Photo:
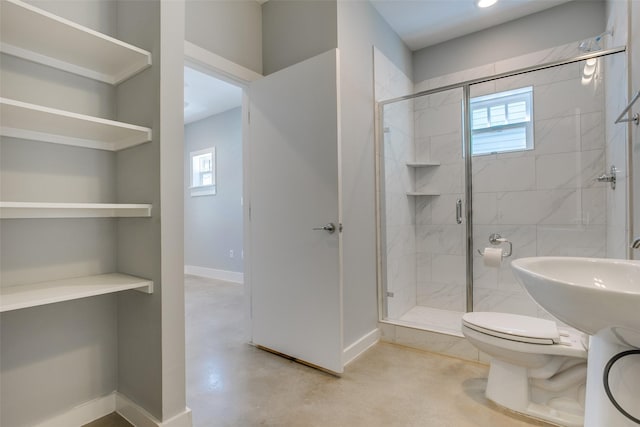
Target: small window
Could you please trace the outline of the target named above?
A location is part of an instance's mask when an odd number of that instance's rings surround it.
[[[190,188],[191,196],[196,196],[215,195],[216,193],[215,155],[215,146],[207,149],[193,152],[190,153],[191,175],[191,184]]]
[[[471,141],[472,155],[490,154],[533,149],[533,115],[532,86],[473,98],[470,103],[471,117]]]

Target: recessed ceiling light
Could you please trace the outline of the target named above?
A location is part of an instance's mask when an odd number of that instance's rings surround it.
[[[476,0],[476,5],[481,8],[486,8],[491,6],[497,3],[497,0]]]

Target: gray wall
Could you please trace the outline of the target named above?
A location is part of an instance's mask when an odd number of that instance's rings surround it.
[[[374,161],[374,117],[373,44],[411,78],[411,52],[381,17],[369,2],[338,2],[338,47],[340,51],[340,59],[342,170],[344,281],[344,345],[347,347],[377,327],[378,312],[376,273],[375,184]]]
[[[262,35],[261,6],[256,0],[187,0],[185,10],[186,19],[185,38],[188,41],[258,73],[262,73]]]
[[[116,8],[114,7],[113,0],[93,0],[89,1],[67,0],[58,0],[54,1],[48,0],[28,0],[27,3],[95,30],[116,38]]]
[[[242,137],[241,108],[237,108],[185,125],[184,174],[185,190],[190,184],[189,170],[190,152],[214,146],[216,151],[216,173],[217,195],[191,197],[188,189],[184,192],[185,228],[185,265],[238,272],[244,271],[241,253],[243,246],[243,215],[241,202],[242,192]],[[234,250],[234,258],[230,257],[229,250]]]
[[[118,86],[116,104],[119,120],[151,127],[153,132],[153,141],[117,153],[116,185],[119,203],[145,202],[153,205],[151,219],[123,218],[118,220],[117,241],[118,245],[117,258],[118,272],[152,279],[154,283],[154,295],[149,295],[133,292],[118,295],[118,390],[144,408],[158,419],[162,419],[162,303],[160,221],[160,117],[161,99],[159,90],[161,65],[162,61],[160,39],[161,6],[159,2],[134,2],[123,0],[118,2],[118,33],[120,38],[127,42],[152,52],[153,66]]]
[[[415,83],[431,78],[544,49],[591,37],[604,31],[606,23],[604,1],[574,1],[513,21],[416,51],[413,55],[413,75]]]
[[[337,4],[335,0],[320,1],[316,0],[272,0],[263,4],[262,8],[263,48],[263,74],[267,75],[271,73],[337,47]]]

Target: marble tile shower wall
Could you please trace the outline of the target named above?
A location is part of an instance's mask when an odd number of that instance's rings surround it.
[[[542,255],[606,256],[607,185],[594,181],[597,176],[605,171],[605,143],[603,69],[600,63],[598,75],[587,85],[583,84],[583,64],[579,63],[473,86],[471,97],[532,85],[534,89],[534,150],[473,157],[474,223],[474,251],[489,245],[487,236],[496,231],[513,242],[513,258]],[[419,305],[463,311],[465,286],[464,225],[457,225],[453,216],[455,200],[462,197],[464,190],[464,167],[461,149],[461,92],[450,92],[417,102],[414,117],[416,157],[440,161],[442,166],[416,173],[416,189],[434,188],[441,192],[440,196],[416,202],[417,293]],[[474,257],[474,310],[508,312],[543,317],[548,317],[526,293],[512,275],[508,260],[499,268],[486,268],[477,252]],[[418,91],[537,64],[578,55],[576,43],[418,83],[414,89]]]
[[[415,211],[413,198],[407,196],[407,190],[413,183],[412,171],[407,166],[407,161],[414,157],[413,106],[413,101],[405,101],[389,105],[385,108],[383,125],[384,129],[382,152],[383,157],[381,174],[383,185],[381,192],[384,198],[383,222],[383,247],[386,251],[385,273],[386,277],[386,289],[393,297],[387,297],[387,317],[397,318],[416,305]],[[377,101],[394,98],[411,93],[413,86],[412,81],[382,53],[375,48],[374,53],[375,85],[375,96]]]

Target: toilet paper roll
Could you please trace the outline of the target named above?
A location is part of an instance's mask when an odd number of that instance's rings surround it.
[[[484,259],[484,265],[488,267],[499,267],[502,261],[503,250],[500,248],[488,247],[484,249],[483,261]]]

